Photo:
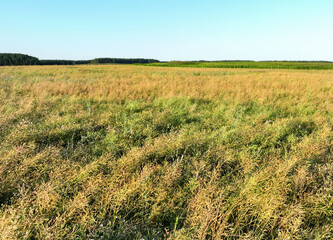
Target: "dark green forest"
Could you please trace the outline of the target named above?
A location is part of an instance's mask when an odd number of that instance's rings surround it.
[[[156,63],[160,62],[158,60],[150,59],[144,59],[138,58],[134,59],[112,58],[95,58],[97,59],[89,60],[40,60],[40,65],[71,65],[90,64],[143,64]]]
[[[141,64],[156,63],[160,61],[153,59],[132,58],[130,59],[118,58],[98,58],[91,60],[39,60],[38,58],[27,55],[21,54],[4,53],[0,53],[0,66],[26,65],[68,65],[91,64]]]
[[[4,66],[21,65],[39,65],[40,63],[39,59],[28,55],[20,54],[12,54],[2,53],[4,54],[0,54],[0,66]]]
[[[74,65],[85,64],[89,64],[92,62],[89,60],[81,60],[77,61],[73,60],[38,60],[40,61],[40,65]]]
[[[129,59],[117,58],[97,58],[91,61],[92,64],[134,64],[139,63],[143,64],[152,63],[158,63],[159,61],[154,59],[150,59],[134,58]]]

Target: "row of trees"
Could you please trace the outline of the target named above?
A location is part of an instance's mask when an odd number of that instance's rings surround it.
[[[67,65],[90,64],[125,64],[148,63],[156,63],[160,61],[153,59],[132,58],[134,59],[114,58],[98,58],[91,60],[40,60],[34,57],[22,54],[18,54],[2,53],[0,56],[0,66],[23,65]]]
[[[0,66],[4,66],[19,65],[39,65],[40,63],[39,59],[37,58],[22,54],[11,54],[3,53],[5,54],[0,54]]]
[[[153,59],[152,59],[130,58],[132,59],[114,58],[97,58],[91,61],[92,64],[129,64],[142,63],[140,64],[147,63],[155,63],[160,61]]]
[[[86,64],[90,64],[91,62],[91,60],[80,60],[76,61],[74,60],[40,60],[40,65],[69,65]]]

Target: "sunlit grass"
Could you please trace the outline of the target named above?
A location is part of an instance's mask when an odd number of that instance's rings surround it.
[[[0,67],[0,239],[223,239],[333,239],[333,166],[332,162],[333,122],[333,71],[298,70],[175,68],[132,66],[87,66]]]

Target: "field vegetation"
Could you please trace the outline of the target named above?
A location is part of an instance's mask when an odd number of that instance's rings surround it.
[[[224,69],[216,68],[175,68],[126,65],[82,65],[78,66],[42,66],[0,67],[0,239],[264,239],[333,239],[333,70]]]
[[[320,70],[329,69],[333,70],[333,63],[325,61],[258,61],[260,62],[252,61],[193,61],[172,61],[170,62],[150,63],[146,65],[153,66],[178,67],[185,67],[208,68],[248,68],[271,69],[315,69]]]

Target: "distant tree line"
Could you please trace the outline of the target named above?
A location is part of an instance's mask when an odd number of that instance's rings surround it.
[[[91,61],[92,64],[134,64],[138,63],[142,64],[147,63],[156,63],[160,61],[153,59],[131,58],[132,59],[115,58],[97,58]]]
[[[90,60],[39,60],[38,58],[22,54],[4,53],[0,53],[0,66],[25,65],[69,65],[92,64],[140,64],[156,66],[183,67],[197,67],[220,68],[250,68],[295,69],[333,69],[333,63],[328,61],[269,61],[233,60],[207,61],[203,60],[195,61],[179,61],[161,62],[154,59],[132,58],[128,59],[120,58],[98,58]]]
[[[39,65],[40,63],[39,59],[37,58],[22,54],[16,54],[2,53],[4,54],[0,54],[0,66],[4,66],[19,65]]]
[[[23,65],[68,65],[91,64],[138,64],[153,63],[157,63],[160,61],[153,59],[131,58],[132,59],[116,58],[98,58],[91,60],[40,60],[37,58],[28,55],[20,54],[0,53],[0,66]]]
[[[92,60],[38,60],[40,61],[40,65],[71,65],[86,64],[90,64]]]

